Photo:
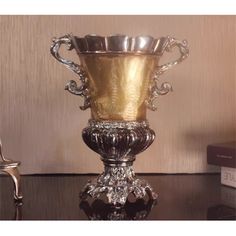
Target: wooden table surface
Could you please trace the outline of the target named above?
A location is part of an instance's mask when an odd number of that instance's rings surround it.
[[[12,220],[16,219],[29,220],[86,220],[90,219],[99,220],[130,220],[134,219],[143,220],[194,220],[217,219],[235,219],[236,197],[235,189],[220,185],[220,174],[174,175],[166,175],[161,174],[157,175],[139,175],[137,176],[147,179],[159,195],[158,201],[155,203],[147,200],[128,203],[123,209],[116,209],[112,208],[102,200],[91,201],[91,199],[82,202],[79,198],[79,192],[88,179],[95,178],[97,175],[44,175],[22,176],[22,188],[24,197],[22,205],[14,203],[13,196],[13,184],[8,176],[0,176],[0,220]]]

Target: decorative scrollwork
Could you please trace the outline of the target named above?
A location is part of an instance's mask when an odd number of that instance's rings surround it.
[[[83,129],[82,136],[85,143],[94,151],[100,154],[104,161],[108,159],[115,162],[125,160],[129,161],[133,160],[135,155],[143,151],[149,147],[155,138],[155,134],[153,130],[148,127],[148,123],[144,121],[142,122],[126,122],[122,121],[118,122],[112,121],[101,121],[89,120],[89,126]]]
[[[81,198],[84,199],[88,196],[95,198],[99,198],[101,194],[105,193],[107,197],[109,203],[117,206],[121,206],[125,204],[130,193],[132,193],[136,198],[136,199],[140,199],[144,198],[146,194],[150,197],[149,198],[154,200],[157,198],[157,194],[153,192],[152,187],[144,180],[139,179],[135,178],[135,175],[132,166],[120,166],[114,167],[106,166],[104,171],[98,178],[93,180],[94,181],[89,181],[82,191],[80,195]]]
[[[153,84],[150,88],[149,90],[150,94],[149,98],[146,101],[146,103],[147,107],[153,111],[157,110],[157,108],[154,102],[159,95],[164,95],[170,92],[171,91],[173,91],[172,86],[167,82],[162,83],[160,87],[158,84],[158,79],[154,77]]]
[[[168,36],[166,39],[165,45],[166,45],[163,51],[171,52],[174,47],[178,47],[180,53],[180,57],[176,60],[162,65],[157,67],[154,72],[152,80],[153,80],[149,89],[149,95],[147,101],[146,99],[146,104],[148,108],[154,111],[158,109],[154,103],[155,99],[160,95],[164,95],[171,91],[173,91],[172,86],[168,83],[166,82],[162,83],[159,87],[158,82],[158,80],[161,75],[165,72],[170,69],[174,66],[180,63],[185,59],[188,57],[189,53],[188,45],[186,40],[181,41],[174,38]]]
[[[81,78],[81,86],[78,87],[76,82],[74,80],[70,80],[67,84],[66,83],[65,90],[67,90],[71,93],[75,95],[77,95],[81,96],[85,98],[84,101],[84,105],[79,107],[82,110],[84,110],[90,107],[90,100],[89,91],[87,87],[87,83],[85,79],[83,81]]]
[[[76,82],[72,80],[67,83],[65,87],[66,90],[75,95],[78,95],[84,97],[84,105],[79,107],[83,110],[84,110],[90,107],[90,98],[88,86],[87,79],[85,71],[82,67],[82,66],[77,64],[72,61],[62,58],[59,54],[59,50],[61,45],[64,44],[66,45],[68,50],[70,50],[74,49],[74,46],[72,42],[73,37],[70,35],[66,35],[64,36],[59,38],[55,38],[53,39],[53,43],[50,50],[52,55],[61,63],[65,65],[68,69],[72,71],[78,75],[81,83],[81,86],[78,87]]]
[[[105,166],[105,171],[98,178],[91,182],[91,181],[87,184],[81,194],[81,197],[90,196],[97,199],[102,193],[105,193],[109,202],[114,205],[124,205],[130,193],[133,193],[135,197],[139,199],[144,197],[147,193],[151,199],[155,199],[156,195],[152,190],[151,186],[146,182],[144,180],[136,179],[132,166],[135,156],[149,147],[153,141],[155,137],[154,131],[150,129],[147,122],[145,121],[138,122],[134,121],[127,122],[123,121],[101,121],[90,120],[88,127],[84,129],[82,135],[85,142],[92,150],[100,154]]]

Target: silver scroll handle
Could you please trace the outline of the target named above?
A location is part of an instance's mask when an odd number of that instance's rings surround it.
[[[169,52],[171,52],[173,48],[177,47],[178,48],[180,53],[180,57],[176,60],[162,65],[161,66],[157,66],[154,72],[152,80],[153,81],[149,89],[149,96],[146,102],[147,107],[152,110],[155,111],[157,108],[154,104],[155,99],[160,95],[164,95],[171,91],[172,91],[172,87],[169,83],[165,82],[160,85],[158,85],[158,80],[161,75],[165,72],[170,69],[174,66],[177,65],[187,58],[189,54],[189,50],[188,45],[186,40],[181,41],[176,39],[169,36],[167,36],[165,44],[164,51]]]
[[[77,64],[72,61],[62,58],[59,54],[59,50],[62,44],[66,45],[68,50],[70,50],[74,49],[74,44],[73,46],[72,37],[74,37],[70,35],[66,35],[59,38],[54,38],[51,46],[50,51],[54,58],[56,58],[59,62],[63,64],[70,70],[76,73],[79,77],[81,84],[78,88],[76,81],[72,80],[71,80],[66,84],[65,89],[69,91],[70,93],[84,97],[84,105],[79,107],[82,111],[90,107],[90,101],[89,90],[87,84],[87,79],[85,71],[82,67],[81,65]]]

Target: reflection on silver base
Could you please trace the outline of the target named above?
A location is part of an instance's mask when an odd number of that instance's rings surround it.
[[[157,201],[150,200],[146,201],[144,199],[140,199],[134,202],[127,201],[127,202],[124,207],[118,208],[106,203],[103,201],[99,199],[98,199],[91,202],[86,200],[80,202],[80,209],[82,209],[87,216],[89,220],[145,220],[148,216],[152,209],[157,203]]]
[[[94,198],[98,198],[101,194],[105,193],[108,199],[109,203],[117,206],[125,204],[128,198],[129,194],[133,194],[137,199],[141,199],[145,197],[146,193],[150,199],[154,200],[157,198],[157,194],[153,192],[152,187],[144,180],[136,178],[132,166],[127,166],[125,167],[105,167],[105,171],[98,178],[88,182],[84,188],[81,193],[81,198],[86,198],[88,195]]]

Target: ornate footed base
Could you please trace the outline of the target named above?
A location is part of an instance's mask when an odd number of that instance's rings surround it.
[[[157,198],[157,194],[153,190],[151,186],[144,180],[136,178],[132,166],[127,166],[125,167],[105,167],[105,171],[97,178],[92,181],[88,182],[82,191],[80,196],[83,199],[89,196],[94,198],[98,198],[101,194],[105,194],[107,198],[109,203],[117,206],[121,206],[125,204],[128,198],[131,193],[135,196],[136,199],[141,199],[148,195],[150,199],[154,200]]]
[[[114,205],[124,205],[128,197],[131,193],[138,199],[144,198],[146,194],[152,199],[156,199],[157,195],[153,191],[150,185],[145,181],[136,178],[132,167],[133,162],[135,159],[135,155],[143,151],[151,145],[155,137],[154,131],[149,128],[147,121],[138,122],[134,121],[129,122],[127,121],[101,121],[89,120],[89,126],[83,130],[83,138],[86,144],[93,150],[101,155],[101,159],[105,166],[104,172],[96,179],[87,183],[81,193],[81,197],[90,196],[94,198],[98,198],[103,193],[108,197],[108,202]]]

